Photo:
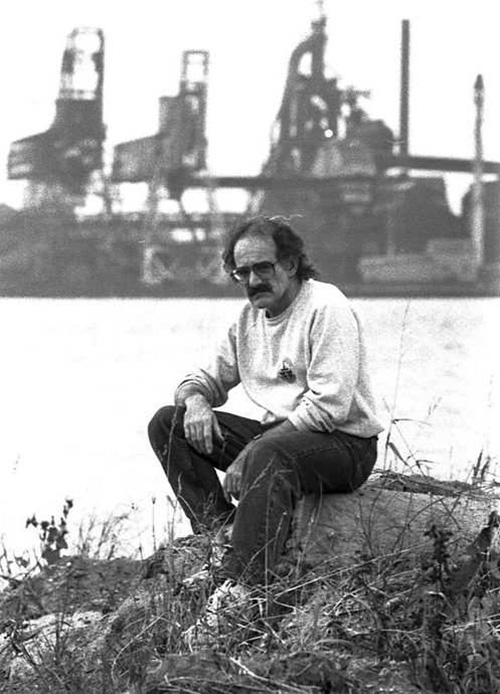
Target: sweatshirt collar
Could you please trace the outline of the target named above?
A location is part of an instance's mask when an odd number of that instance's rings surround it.
[[[306,290],[306,286],[309,281],[304,279],[301,283],[300,288],[297,294],[293,300],[286,309],[276,316],[270,317],[266,316],[264,310],[264,319],[267,324],[272,325],[276,325],[288,319],[290,315],[295,309],[300,299],[304,294]]]

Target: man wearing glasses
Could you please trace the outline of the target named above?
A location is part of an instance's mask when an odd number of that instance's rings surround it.
[[[248,299],[211,360],[185,377],[175,393],[175,406],[160,408],[149,425],[150,440],[172,487],[195,532],[231,527],[231,546],[223,558],[221,576],[240,585],[264,584],[272,579],[289,533],[295,503],[303,494],[349,492],[360,486],[368,477],[376,461],[378,434],[383,430],[374,410],[362,328],[348,300],[335,286],[317,281],[315,270],[304,251],[302,239],[283,217],[255,217],[238,226],[229,237],[223,256],[224,267],[234,281],[240,285]],[[262,413],[259,421],[214,409],[224,404],[231,389],[240,384]],[[221,485],[216,470],[226,473]]]

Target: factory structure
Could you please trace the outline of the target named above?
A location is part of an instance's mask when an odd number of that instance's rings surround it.
[[[220,254],[227,232],[244,216],[256,214],[292,216],[324,280],[333,282],[353,296],[487,296],[500,294],[500,163],[484,160],[482,148],[484,85],[480,74],[474,85],[475,131],[473,160],[411,155],[409,142],[410,24],[406,19],[401,24],[400,103],[399,133],[395,134],[383,121],[370,118],[360,105],[366,93],[342,86],[337,78],[325,76],[326,17],[320,13],[307,36],[291,53],[281,102],[273,126],[269,152],[258,176],[210,176],[207,171],[206,113],[209,96],[209,53],[187,49],[182,56],[178,94],[159,98],[158,130],[150,136],[115,145],[111,173],[104,174],[105,125],[103,119],[105,56],[104,36],[100,29],[78,28],[69,35],[62,61],[60,86],[52,125],[44,132],[12,142],[8,162],[8,178],[27,182],[24,209],[0,216],[0,295],[113,296],[231,295],[235,290],[220,269]],[[470,173],[470,185],[458,216],[449,209],[444,174],[448,172]],[[132,183],[147,184],[147,204],[141,214],[124,215],[119,204],[121,186]],[[244,190],[248,200],[244,215],[219,210],[216,193],[223,189]],[[183,202],[187,191],[203,190],[208,204],[204,212],[190,213]],[[77,213],[91,190],[102,196],[100,213],[82,218]]]

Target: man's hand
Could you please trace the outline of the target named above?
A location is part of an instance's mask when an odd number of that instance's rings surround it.
[[[228,500],[230,495],[234,496],[236,498],[240,496],[243,469],[245,461],[244,452],[242,452],[227,469],[225,475],[223,482],[223,488]]]
[[[198,452],[206,454],[211,454],[213,449],[213,434],[217,439],[222,440],[222,435],[219,424],[213,411],[204,396],[200,394],[196,394],[185,398],[185,404],[186,410],[184,418],[184,431],[186,439]]]

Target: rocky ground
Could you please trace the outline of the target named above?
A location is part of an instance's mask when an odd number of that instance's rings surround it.
[[[187,647],[182,638],[183,631],[199,616],[213,587],[210,581],[186,589],[181,581],[203,564],[209,551],[208,539],[188,538],[162,549],[144,562],[125,559],[102,561],[69,556],[6,588],[0,596],[0,691],[12,693],[31,692],[139,693],[170,692],[236,693],[273,692],[423,692],[411,680],[411,672],[406,662],[383,657],[364,642],[373,623],[364,625],[355,596],[345,609],[350,613],[342,629],[337,623],[324,583],[315,590],[302,582],[283,584],[268,596],[272,604],[262,616],[228,615],[226,629],[222,626],[209,645]]]
[[[275,582],[254,590],[239,602],[221,600],[209,621],[211,596],[218,583],[217,572],[212,570],[214,556],[220,547],[210,535],[177,539],[144,561],[122,558],[99,560],[85,556],[51,557],[52,564],[25,571],[0,593],[0,692],[54,694],[153,694],[163,692],[217,694],[287,693],[404,694],[443,692],[453,694],[481,694],[500,691],[500,576],[498,542],[499,517],[492,512],[469,544],[454,542],[453,535],[461,532],[456,520],[446,512],[453,527],[429,527],[420,545],[377,554],[367,552],[375,543],[361,543],[346,567],[333,552],[312,560],[292,541]],[[197,581],[185,580],[208,564],[209,568]],[[367,492],[360,502],[366,504],[371,498]],[[65,539],[65,525],[57,537]]]

